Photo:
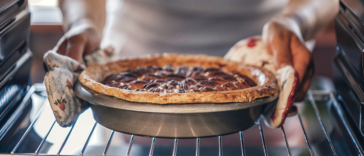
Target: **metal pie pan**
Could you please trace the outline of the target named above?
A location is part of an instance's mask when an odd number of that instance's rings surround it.
[[[76,96],[90,103],[94,118],[99,124],[116,131],[143,136],[174,138],[190,138],[215,136],[233,133],[247,129],[254,125],[255,121],[259,118],[263,111],[263,106],[272,103],[277,99],[277,95],[265,98],[257,99],[249,103],[225,103],[221,104],[207,103],[169,104],[160,105],[158,104],[140,103],[127,101],[113,97],[100,94],[93,91],[81,85],[78,81],[74,87]]]

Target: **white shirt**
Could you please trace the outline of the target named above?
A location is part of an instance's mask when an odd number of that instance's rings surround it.
[[[238,41],[245,38],[256,35],[260,35],[264,24],[281,10],[288,0],[187,0],[172,0],[168,1],[162,0],[109,0],[107,4],[107,18],[102,45],[106,46],[111,44],[121,56],[135,56],[149,54],[168,52],[203,54],[222,56]]]

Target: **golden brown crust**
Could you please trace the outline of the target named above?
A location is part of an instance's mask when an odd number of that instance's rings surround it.
[[[262,68],[253,66],[248,66],[234,62],[229,61],[222,58],[203,55],[191,55],[169,54],[164,54],[162,55],[155,55],[135,58],[123,59],[116,62],[110,63],[103,65],[94,65],[87,68],[83,71],[79,77],[81,84],[86,87],[97,92],[129,101],[138,102],[142,102],[160,104],[196,103],[217,103],[240,102],[250,102],[256,99],[271,96],[277,96],[278,93],[274,75],[268,71]],[[164,66],[169,64],[175,66],[200,66],[204,68],[214,67],[229,71],[236,72],[247,76],[256,82],[258,86],[239,90],[214,92],[175,93],[166,93],[142,92],[111,87],[105,85],[101,83],[109,74],[118,73],[130,69],[136,69],[137,67],[158,66]]]

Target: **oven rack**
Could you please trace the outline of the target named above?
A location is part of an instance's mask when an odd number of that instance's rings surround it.
[[[320,112],[316,103],[316,99],[322,99],[322,97],[328,97],[337,112],[339,119],[343,124],[345,129],[349,135],[352,142],[355,146],[356,151],[359,155],[363,155],[364,151],[360,144],[356,135],[354,135],[353,130],[349,125],[348,127],[348,122],[340,105],[338,101],[335,97],[335,93],[334,92],[318,90],[310,90],[307,96],[313,108],[321,127],[330,146],[332,155],[338,155],[337,150],[334,145],[328,132],[320,116]],[[54,121],[47,133],[34,152],[35,153],[17,153],[18,147],[23,143],[24,139],[31,130],[41,114],[44,107],[44,103],[42,107],[38,112],[38,113],[25,132],[10,153],[0,153],[0,156],[16,156],[33,155],[56,156],[63,155],[61,153],[69,138],[77,121],[72,125],[61,146],[56,154],[47,154],[39,153],[39,151],[43,145],[46,141],[48,136],[51,132],[57,121]],[[307,135],[304,124],[303,124],[301,115],[299,112],[297,116],[300,123],[307,146],[308,149],[311,156],[317,155],[314,151],[312,147],[311,143]],[[44,88],[41,84],[37,84],[32,86],[20,105],[21,106],[25,104],[31,97],[31,95],[40,92],[44,92]],[[262,122],[263,121],[259,120],[255,123],[259,126],[259,128],[263,151],[265,156],[269,155],[265,141],[263,128],[262,127]],[[92,129],[87,138],[79,155],[79,156],[83,156],[97,123],[95,122]],[[291,149],[288,142],[284,127],[282,126],[280,129],[282,133],[282,136],[285,142],[286,149],[289,156],[293,155],[292,154]],[[115,132],[116,131],[112,131],[104,148],[103,153],[97,154],[100,155],[106,156]],[[243,131],[238,132],[240,139],[241,156],[247,156],[245,148],[244,143]],[[218,136],[218,155],[223,156],[223,147],[222,143],[223,139],[223,136]],[[127,151],[124,155],[129,156],[132,148],[135,135],[131,135]],[[155,143],[158,138],[153,137],[150,145],[149,156],[153,156],[153,152],[155,148]],[[200,138],[196,138],[195,151],[195,155],[198,156],[200,155]],[[172,156],[176,156],[178,148],[178,139],[174,139],[173,149]]]

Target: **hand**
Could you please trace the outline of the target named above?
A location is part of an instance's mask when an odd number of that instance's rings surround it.
[[[101,40],[100,34],[95,27],[91,24],[87,22],[83,22],[76,25],[73,25],[69,31],[64,34],[64,35],[59,41],[54,49],[57,53],[68,56],[76,60],[81,63],[83,62],[83,56],[87,55],[95,50],[99,49],[100,44]]]
[[[287,65],[291,65],[295,69],[299,76],[299,82],[296,94],[296,98],[295,101],[300,101],[304,100],[307,91],[310,85],[311,79],[314,72],[313,57],[310,51],[306,47],[304,43],[297,37],[298,36],[286,27],[286,26],[274,21],[272,21],[267,23],[264,27],[263,32],[263,41],[266,45],[269,53],[274,56],[275,66],[277,70]]]

